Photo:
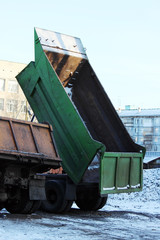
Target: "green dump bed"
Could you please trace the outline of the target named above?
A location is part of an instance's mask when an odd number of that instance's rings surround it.
[[[104,90],[89,62],[86,54],[80,39],[66,35],[37,28],[35,30],[35,62],[32,62],[16,77],[23,90],[39,122],[49,122],[52,126],[54,131],[54,135],[59,154],[62,159],[62,164],[64,169],[73,181],[78,184],[81,181],[86,181],[84,177],[89,169],[90,163],[98,161],[98,166],[102,165],[105,169],[104,162],[108,164],[106,160],[101,164],[103,158],[106,157],[105,152],[110,153],[130,153],[130,157],[135,153],[139,154],[139,159],[137,163],[140,173],[138,177],[138,182],[142,184],[141,174],[142,172],[142,161],[144,148],[134,143],[125,128],[111,102]],[[103,178],[108,178],[104,171],[98,167],[98,174],[103,172]],[[132,172],[131,166],[126,170]],[[106,186],[104,189],[111,188]],[[98,175],[98,182],[100,180]]]

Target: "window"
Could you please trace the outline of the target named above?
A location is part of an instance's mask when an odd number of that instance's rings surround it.
[[[159,128],[157,126],[155,129],[155,133],[158,133],[159,132]]]
[[[139,123],[139,118],[135,118],[135,120],[134,120],[136,125],[140,124]]]
[[[157,145],[154,145],[154,151],[157,151]]]
[[[0,91],[5,91],[5,79],[0,79]]]
[[[144,140],[142,136],[140,139],[140,143],[141,141],[143,144],[143,140]]]
[[[160,124],[160,117],[155,117],[155,125],[159,126]]]
[[[156,136],[154,140],[156,142],[158,142],[158,137]]]
[[[22,113],[26,113],[27,110],[26,101],[21,101],[21,111]]]
[[[18,101],[13,99],[8,99],[7,102],[7,112],[17,112],[18,106]]]
[[[3,111],[4,109],[4,99],[0,98],[0,110]]]
[[[151,127],[144,127],[143,130],[143,136],[149,135],[153,135],[153,128]]]
[[[138,128],[135,128],[135,133],[138,133]]]
[[[144,127],[148,127],[152,126],[152,118],[144,118],[143,121],[143,125]]]
[[[8,92],[17,93],[18,93],[18,83],[14,80],[9,80],[8,83]]]

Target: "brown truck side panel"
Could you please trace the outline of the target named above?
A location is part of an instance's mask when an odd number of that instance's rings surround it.
[[[34,159],[35,163],[37,158],[43,160],[43,164],[50,164],[51,167],[58,166],[61,161],[57,152],[52,132],[52,127],[49,125],[29,122],[6,118],[0,117],[0,155],[1,155],[0,159],[5,159],[5,161],[8,159],[12,160],[17,159],[14,157],[20,156],[25,159]]]

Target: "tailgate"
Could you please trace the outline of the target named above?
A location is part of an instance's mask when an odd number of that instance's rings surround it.
[[[100,186],[100,190],[101,196],[104,196],[110,193],[116,193],[133,192],[142,190],[143,181],[142,183],[143,175],[143,154],[141,153],[114,153],[111,152],[107,153],[107,151],[101,161],[100,172],[100,179],[101,177]]]

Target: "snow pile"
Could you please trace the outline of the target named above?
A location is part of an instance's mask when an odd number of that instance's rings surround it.
[[[126,210],[133,210],[137,211],[139,210],[152,213],[159,213],[160,215],[160,169],[147,169],[142,172],[144,173],[143,180],[144,185],[143,187],[143,191],[139,192],[132,193],[116,194],[109,195],[107,205],[102,209],[109,210],[115,210],[119,209]]]

